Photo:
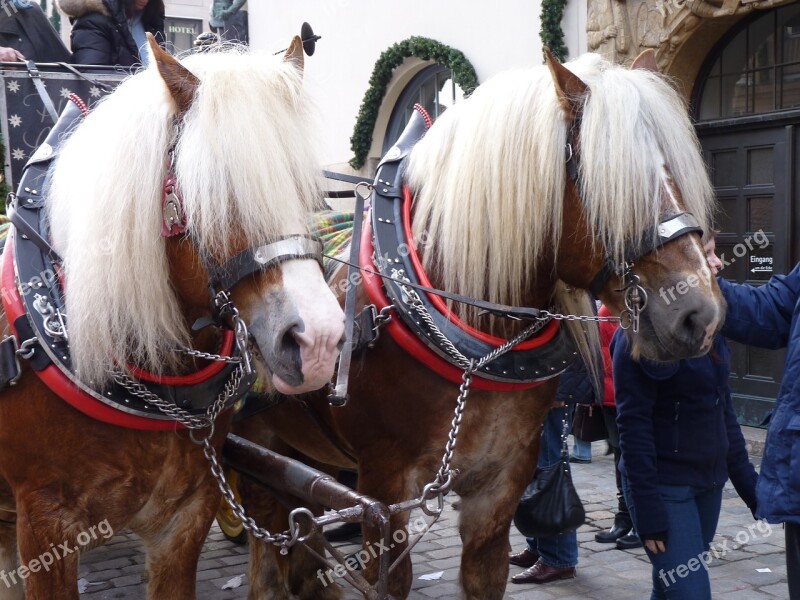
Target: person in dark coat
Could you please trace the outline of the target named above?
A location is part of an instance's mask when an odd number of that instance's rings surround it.
[[[71,43],[74,63],[79,64],[105,65],[129,67],[141,64],[146,66],[148,58],[145,34],[150,32],[161,45],[165,41],[164,32],[165,9],[163,0],[59,0],[61,9],[72,21]]]
[[[736,418],[729,386],[730,352],[724,338],[718,334],[709,353],[697,358],[664,362],[632,358],[628,338],[619,329],[613,338],[611,348],[617,417],[621,451],[620,469],[629,510],[652,565],[652,600],[712,600],[708,567],[713,558],[710,549],[720,514],[723,487],[729,476],[740,497],[755,515],[757,474],[748,457],[744,438]],[[715,255],[713,238],[705,247],[713,274],[722,264]]]
[[[71,60],[70,52],[63,43],[38,4],[28,2],[24,0],[6,0],[0,8],[0,61],[8,62],[30,60],[37,62],[67,62]]]
[[[787,348],[783,377],[774,408],[770,416],[766,441],[757,487],[757,517],[773,524],[785,523],[786,554],[789,595],[790,600],[800,600],[800,394],[797,383],[800,376],[800,264],[787,275],[776,275],[761,287],[732,283],[722,279],[717,280],[728,304],[728,313],[722,333],[731,339],[741,343],[768,349]]]

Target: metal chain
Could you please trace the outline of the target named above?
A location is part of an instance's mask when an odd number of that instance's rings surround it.
[[[248,333],[246,325],[239,315],[238,310],[230,304],[228,308],[232,314],[237,344],[241,357],[236,361],[240,364],[233,372],[223,390],[208,408],[205,415],[198,417],[190,414],[176,405],[161,398],[120,370],[113,374],[114,381],[142,400],[157,407],[160,411],[190,429],[190,441],[203,446],[203,454],[210,464],[210,470],[223,496],[241,522],[244,529],[264,542],[280,546],[280,554],[288,554],[288,548],[295,544],[300,535],[300,529],[293,512],[289,518],[290,529],[283,533],[273,534],[257,525],[253,519],[247,515],[244,508],[236,499],[233,491],[226,478],[215,449],[210,443],[214,433],[214,422],[230,399],[235,395],[244,377],[252,374],[251,358],[248,343]],[[198,440],[194,435],[195,431],[208,428],[208,433]]]
[[[191,356],[212,361],[223,362],[231,364],[238,364],[242,362],[241,357],[226,356],[204,352],[185,347],[179,347],[175,351]]]
[[[126,389],[130,394],[154,406],[164,414],[182,424],[188,429],[195,430],[211,427],[213,433],[213,423],[224,408],[226,403],[235,395],[245,374],[245,369],[241,366],[233,371],[223,390],[207,409],[205,414],[201,416],[192,415],[172,402],[163,399],[149,390],[142,384],[134,380],[126,373],[119,369],[114,372],[112,377],[115,382]]]
[[[572,314],[565,315],[561,313],[554,313],[543,309],[540,311],[542,316],[537,318],[545,318],[559,320],[570,321],[593,322],[619,322],[623,320],[620,317],[614,316],[581,315],[570,315]]]
[[[476,370],[481,368],[544,327],[550,320],[539,320],[526,328],[513,338],[484,356],[473,365],[474,361],[463,355],[437,326],[415,289],[408,286],[401,286],[408,297],[408,303],[425,322],[446,352],[450,355],[460,368],[466,370],[472,368]],[[402,271],[398,271],[396,278],[403,277]]]
[[[441,510],[442,498],[449,490],[457,473],[451,467],[453,456],[465,410],[467,397],[471,386],[473,373],[481,367],[507,352],[531,335],[537,328],[538,323],[534,323],[516,336],[478,360],[469,359],[463,373],[450,430],[448,434],[448,438],[442,458],[441,465],[433,481],[424,487],[421,498],[423,502],[438,496]],[[438,334],[444,336],[435,326],[429,323]],[[424,512],[428,512],[427,506],[423,504],[422,508]]]
[[[466,400],[470,390],[473,373],[476,367],[474,360],[471,360],[469,366],[462,375],[462,381],[459,387],[459,392],[448,438],[440,467],[433,482],[426,487],[427,492],[433,496],[449,491],[454,475],[451,465],[466,405]]]
[[[224,498],[231,508],[236,517],[242,522],[243,528],[257,538],[269,544],[280,546],[280,553],[285,556],[288,552],[288,548],[295,544],[300,534],[299,525],[290,514],[290,529],[282,533],[274,534],[259,526],[246,512],[244,507],[236,499],[233,491],[226,479],[223,469],[218,460],[216,451],[210,442],[210,437],[206,437],[202,441],[204,455],[211,465],[211,473],[217,481],[218,486]]]

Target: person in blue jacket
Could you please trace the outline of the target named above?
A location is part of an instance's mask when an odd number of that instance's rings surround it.
[[[620,468],[632,518],[652,564],[652,600],[712,600],[707,567],[713,558],[708,550],[715,533],[721,508],[723,486],[729,477],[738,493],[753,513],[756,509],[756,472],[748,457],[743,436],[734,413],[728,380],[730,371],[730,352],[723,337],[717,336],[709,353],[699,358],[661,363],[633,358],[625,333],[619,330],[612,341],[611,348],[621,454]],[[713,238],[705,247],[714,276],[721,264],[715,254]]]
[[[789,594],[790,600],[800,600],[800,389],[798,383],[800,366],[800,264],[787,275],[776,275],[761,287],[737,284],[719,278],[720,287],[728,304],[728,314],[722,333],[731,339],[741,343],[769,349],[787,348],[783,379],[769,423],[765,447],[757,487],[757,517],[774,524],[785,523],[786,554]]]

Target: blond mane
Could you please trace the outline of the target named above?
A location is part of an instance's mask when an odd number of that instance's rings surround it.
[[[164,241],[160,234],[162,185],[169,147],[176,143],[176,174],[183,196],[191,241],[202,251],[219,257],[229,255],[229,241],[235,231],[255,246],[279,235],[306,231],[304,217],[317,198],[318,164],[308,102],[303,93],[301,75],[293,65],[269,55],[230,50],[188,56],[182,63],[201,80],[194,102],[179,126],[176,122],[175,106],[155,66],[130,77],[96,107],[64,145],[54,167],[49,186],[49,215],[55,247],[64,259],[67,284],[66,301],[72,358],[80,376],[101,387],[115,361],[127,361],[160,374],[174,365],[173,347],[189,342],[189,332],[170,281]]]

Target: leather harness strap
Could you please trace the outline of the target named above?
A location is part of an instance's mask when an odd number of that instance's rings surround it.
[[[662,220],[655,231],[648,233],[637,250],[629,249],[625,251],[625,259],[627,263],[634,263],[644,256],[672,241],[684,235],[695,232],[703,234],[703,230],[694,216],[687,212],[681,212],[667,217]],[[590,292],[596,297],[613,275],[620,270],[620,266],[609,258],[605,262],[603,266],[593,279],[590,285]]]
[[[288,260],[305,259],[315,259],[321,264],[322,258],[322,243],[318,238],[303,234],[281,237],[276,241],[260,246],[246,249],[228,260],[220,266],[209,260],[206,261],[211,283],[215,289],[229,289],[238,282],[246,277],[280,263]]]

